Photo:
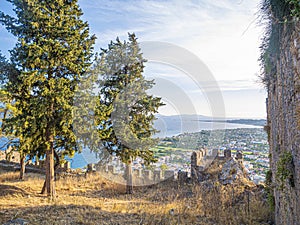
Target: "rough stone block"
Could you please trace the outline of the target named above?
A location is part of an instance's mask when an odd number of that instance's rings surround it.
[[[164,179],[167,179],[174,180],[175,176],[175,171],[173,170],[168,170],[164,171]]]
[[[153,176],[154,174],[154,181],[157,182],[161,181],[162,179],[162,171],[160,170],[155,170]]]
[[[145,170],[143,171],[144,177],[145,179],[150,180],[152,179],[152,171],[150,170]]]

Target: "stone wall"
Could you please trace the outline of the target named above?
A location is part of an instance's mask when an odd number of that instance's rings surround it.
[[[218,180],[223,184],[232,184],[234,181],[244,179],[242,178],[249,179],[247,174],[243,165],[243,153],[240,151],[238,151],[235,158],[234,158],[230,149],[224,150],[224,155],[219,155],[218,150],[212,151],[212,155],[207,155],[208,151],[207,149],[201,149],[193,152],[191,156],[191,179],[195,182],[201,182],[211,178],[210,172],[209,171],[211,166],[215,173],[218,169],[219,171]]]
[[[1,151],[0,149],[0,162],[2,160],[6,160],[6,156],[5,151]]]
[[[8,149],[4,151],[0,150],[0,161],[3,160],[8,160],[6,161],[18,163],[20,162],[20,156],[19,152],[15,151],[12,150],[11,147],[8,147]]]
[[[154,170],[142,169],[138,169],[134,168],[132,172],[133,178],[133,183],[135,186],[148,185],[161,182],[162,181],[171,181],[178,180],[177,178],[180,171],[177,172],[173,170],[162,170],[158,169]],[[124,175],[124,169],[121,168],[115,165],[110,164],[108,165],[101,165],[98,163],[97,165],[91,164],[88,165],[88,167],[94,167],[96,172],[100,172],[100,174],[106,178],[114,181],[120,183],[124,183],[125,180]],[[185,179],[187,179],[187,171],[185,174]]]
[[[299,224],[300,218],[300,212],[299,208],[300,202],[300,153],[299,149],[300,145],[299,119],[300,107],[300,45],[300,35],[299,30],[300,28],[299,23],[294,27],[294,32],[287,31],[283,28],[284,33],[281,39],[277,44],[280,45],[280,50],[275,60],[273,59],[269,74],[265,71],[265,75],[269,81],[267,85],[268,93],[267,104],[268,122],[266,129],[269,135],[270,151],[270,162],[272,174],[272,184],[275,200],[275,216],[276,224]]]

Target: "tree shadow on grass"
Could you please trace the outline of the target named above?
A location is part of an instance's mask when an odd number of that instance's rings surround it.
[[[194,222],[188,218],[178,217],[177,215],[173,215],[161,213],[152,214],[143,212],[137,213],[129,213],[127,208],[110,209],[110,211],[104,210],[100,207],[96,207],[85,205],[80,205],[71,204],[67,205],[53,205],[38,207],[24,207],[7,209],[5,212],[0,211],[0,225],[12,219],[19,218],[25,219],[31,225],[41,225],[39,224],[48,225],[130,225],[155,225],[159,224],[163,225],[178,224],[186,224],[210,225],[215,224],[205,218],[195,218]]]
[[[4,211],[0,211],[0,225],[12,219],[19,218],[26,219],[31,225],[40,224],[47,225],[62,224],[67,225],[92,224],[99,224],[103,225],[108,224],[139,224],[145,215],[140,215],[136,213],[122,213],[120,208],[120,212],[110,212],[102,210],[100,207],[96,207],[84,205],[75,205],[72,204],[68,205],[54,205],[38,207],[24,207],[8,209]]]
[[[191,186],[181,184],[175,181],[163,182],[157,184],[145,186],[137,186],[133,187],[133,194],[130,195],[126,194],[126,186],[118,184],[112,187],[110,186],[105,186],[105,185],[98,189],[83,191],[85,192],[77,192],[70,194],[73,196],[82,196],[92,198],[106,198],[123,200],[138,199],[143,199],[149,202],[172,202],[176,200],[182,199],[191,198],[195,197],[195,193],[193,193]]]
[[[6,185],[0,184],[0,197],[2,197],[10,195],[20,195],[25,196],[29,194],[24,190],[18,187],[10,185]]]

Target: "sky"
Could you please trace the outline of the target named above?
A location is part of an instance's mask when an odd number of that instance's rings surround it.
[[[122,40],[126,39],[128,32],[134,32],[138,38],[145,58],[149,57],[145,70],[145,78],[154,79],[158,86],[152,90],[153,95],[161,96],[166,105],[160,109],[160,113],[165,115],[180,114],[199,114],[209,116],[221,116],[243,118],[266,118],[265,104],[266,94],[263,85],[259,83],[260,65],[258,60],[260,55],[259,47],[263,36],[263,27],[258,24],[259,0],[253,0],[121,0],[78,0],[84,14],[83,19],[89,22],[91,32],[97,36],[95,51],[106,47],[109,42],[118,36]],[[14,45],[16,40],[0,24],[0,49],[5,55]],[[0,0],[0,11],[10,12],[9,4],[2,0]]]

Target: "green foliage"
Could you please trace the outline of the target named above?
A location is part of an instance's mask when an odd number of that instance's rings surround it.
[[[0,22],[14,35],[18,38],[17,44],[11,52],[11,65],[17,73],[8,73],[5,87],[9,98],[13,99],[14,105],[8,105],[16,111],[11,117],[5,120],[7,133],[11,132],[20,139],[19,147],[28,153],[43,155],[45,150],[50,148],[52,141],[56,150],[63,158],[66,154],[73,155],[78,149],[73,128],[73,115],[74,93],[80,80],[90,65],[90,60],[92,56],[92,48],[95,38],[89,36],[88,24],[81,20],[82,13],[76,0],[71,1],[53,0],[8,0],[14,6],[15,18],[0,11]]]
[[[269,169],[266,173],[266,181],[265,181],[267,186],[270,186],[272,183],[272,171],[270,170]]]
[[[299,0],[263,0],[261,7],[261,18],[264,24],[266,22],[265,38],[264,36],[263,41],[261,47],[261,55],[260,59],[263,73],[260,77],[263,83],[268,88],[271,82],[275,79],[277,75],[276,62],[279,59],[282,47],[283,40],[289,37],[294,29],[295,22],[299,20],[300,14],[300,7]]]
[[[73,111],[74,115],[73,124],[73,128],[77,138],[77,144],[80,146],[88,147],[89,150],[96,154],[97,159],[103,163],[108,162],[110,156],[108,152],[103,149],[102,141],[100,137],[98,132],[98,128],[95,119],[95,110],[99,100],[98,96],[96,92],[99,73],[97,64],[95,63],[84,75],[84,77],[81,81],[75,94],[74,101]],[[97,60],[94,61],[97,62]]]
[[[154,172],[156,168],[155,165],[151,164],[149,164],[145,166],[146,171],[147,170],[151,170],[150,171]]]
[[[271,211],[274,212],[275,210],[275,199],[274,195],[271,190],[268,192],[267,193],[267,201]]]
[[[161,170],[164,171],[168,169],[168,166],[166,164],[162,164],[160,167]]]
[[[290,5],[291,11],[291,16],[299,18],[300,16],[300,4],[299,0],[284,0]]]
[[[287,179],[289,183],[293,188],[295,185],[294,183],[293,170],[294,165],[293,161],[293,157],[291,153],[291,152],[284,151],[281,155],[279,160],[277,164],[276,178],[279,183],[279,189],[282,190],[284,189],[286,182]]]
[[[267,196],[267,201],[271,211],[274,212],[275,208],[275,200],[273,192],[274,192],[272,182],[272,171],[270,170],[269,169],[266,173],[266,179],[265,183],[266,185],[265,189]]]
[[[11,117],[15,112],[14,102],[9,93],[5,85],[6,85],[10,77],[14,76],[19,73],[18,72],[14,67],[0,52],[0,103],[1,101],[0,108],[0,115],[1,113],[0,120],[0,135],[1,137],[5,137],[7,141],[0,147],[6,148],[4,147],[12,146],[14,151],[19,144],[19,139],[16,138],[13,133],[5,131],[7,130],[5,120]]]
[[[14,77],[19,73],[15,68],[6,58],[6,57],[1,54],[1,50],[0,53],[0,86],[1,90],[4,90],[5,88],[5,84],[8,82],[9,78]],[[1,95],[1,102],[3,102],[4,98],[3,100],[4,95]]]
[[[101,78],[100,85],[100,93],[96,113],[96,118],[99,131],[99,135],[105,148],[110,154],[114,154],[120,158],[123,162],[128,163],[133,159],[137,157],[143,158],[146,164],[156,161],[153,151],[149,149],[154,146],[158,140],[150,137],[157,132],[152,125],[155,118],[154,114],[158,112],[158,108],[163,105],[160,98],[147,94],[147,90],[151,89],[154,84],[153,80],[149,81],[144,78],[142,74],[146,60],[143,57],[136,38],[134,34],[129,34],[129,41],[122,42],[117,38],[116,42],[112,42],[108,45],[108,49],[102,49],[101,56],[98,62],[98,67]]]
[[[287,2],[290,0],[263,0],[261,8],[261,19],[264,24],[266,24],[265,35],[262,42],[261,49],[261,53],[260,60],[263,73],[260,77],[264,85],[268,88],[271,82],[275,79],[277,75],[276,62],[279,58],[281,51],[281,44],[283,39],[290,35],[293,28],[294,24],[293,20],[291,16],[291,5]]]

